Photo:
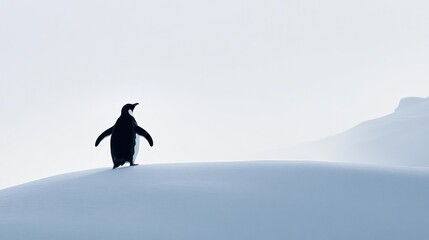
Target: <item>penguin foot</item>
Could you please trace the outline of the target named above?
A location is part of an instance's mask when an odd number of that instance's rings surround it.
[[[115,169],[119,167],[119,165],[114,165],[112,169]]]
[[[130,166],[137,166],[139,164],[131,163]]]

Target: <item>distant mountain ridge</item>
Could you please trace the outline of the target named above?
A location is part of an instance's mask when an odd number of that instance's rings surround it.
[[[400,100],[399,106],[395,109],[395,113],[399,113],[420,114],[429,114],[429,98],[413,97],[408,97]]]
[[[382,117],[364,122],[340,134],[316,141],[304,144],[291,148],[285,150],[278,155],[279,158],[320,160],[343,161],[361,162],[383,164],[390,164],[408,166],[422,166],[429,167],[429,98],[411,97],[400,99],[400,103],[393,113]]]

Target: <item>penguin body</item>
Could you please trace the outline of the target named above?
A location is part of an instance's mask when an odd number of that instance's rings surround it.
[[[101,134],[97,139],[95,145],[96,146],[107,136],[111,135],[110,147],[111,149],[111,154],[113,162],[113,170],[129,161],[130,166],[135,166],[135,160],[138,152],[139,146],[139,135],[144,137],[149,142],[150,146],[153,146],[153,142],[152,138],[149,133],[137,125],[136,121],[132,114],[135,107],[138,103],[134,104],[127,104],[122,108],[121,115],[116,122],[114,126],[108,129]]]

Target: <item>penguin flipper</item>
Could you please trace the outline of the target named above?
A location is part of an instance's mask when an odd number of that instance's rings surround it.
[[[112,134],[113,127],[110,128],[106,130],[96,139],[95,146],[97,147],[102,140],[106,137]]]
[[[137,134],[144,137],[149,143],[152,148],[153,145],[153,140],[149,133],[145,130],[142,128],[138,126],[137,125],[135,129]]]

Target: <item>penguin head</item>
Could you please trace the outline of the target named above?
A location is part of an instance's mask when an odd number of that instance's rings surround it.
[[[121,111],[121,113],[122,115],[127,114],[131,115],[131,117],[133,112],[134,108],[139,104],[137,103],[133,104],[128,104],[124,105]]]

